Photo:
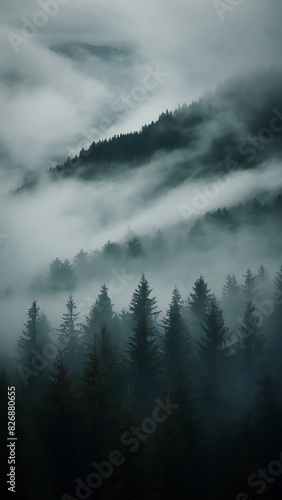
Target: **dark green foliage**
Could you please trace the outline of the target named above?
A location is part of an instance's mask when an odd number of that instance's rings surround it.
[[[67,259],[62,263],[57,257],[50,265],[49,273],[47,279],[47,284],[50,289],[57,290],[66,290],[71,291],[75,288],[76,284],[76,277],[74,273],[74,268]]]
[[[157,302],[155,297],[150,297],[152,290],[149,286],[148,282],[143,274],[137,288],[134,293],[129,307],[131,324],[133,334],[130,338],[128,344],[128,363],[132,381],[135,391],[139,396],[143,393],[142,397],[146,400],[147,395],[155,385],[159,366],[159,358],[157,342],[157,335],[156,320],[159,314],[157,310]]]
[[[238,300],[240,296],[240,286],[239,286],[236,278],[235,275],[228,275],[226,279],[226,283],[223,287],[223,296],[224,300],[229,301]]]
[[[211,297],[210,291],[207,284],[204,280],[203,276],[196,280],[196,281],[193,287],[193,291],[188,299],[188,304],[190,309],[199,320],[203,318],[209,306]]]
[[[245,301],[245,302],[249,302],[254,301],[255,297],[256,297],[257,289],[256,281],[255,277],[250,269],[251,268],[248,268],[245,275],[242,276],[245,278],[244,284],[241,286],[242,296]]]
[[[141,244],[137,236],[136,235],[133,239],[128,241],[127,244],[127,255],[130,257],[140,257],[143,253],[143,249]]]
[[[103,251],[106,256],[120,257],[121,253],[121,248],[119,244],[119,243],[108,241],[103,247]]]
[[[25,329],[17,342],[18,346],[18,362],[29,365],[33,356],[32,350],[35,350],[37,346],[37,342],[39,314],[39,307],[37,307],[37,302],[33,301],[32,305],[28,312],[28,320],[25,324]]]
[[[166,314],[166,318],[163,321],[164,332],[163,347],[164,366],[167,374],[169,374],[169,377],[173,376],[180,372],[184,375],[188,370],[188,354],[189,350],[188,343],[188,329],[185,324],[182,314],[182,299],[179,291],[176,286],[173,291],[172,299]]]
[[[18,383],[3,370],[0,374],[0,428],[7,426],[7,386],[16,385],[17,431],[19,439],[17,447],[18,492],[22,500],[64,498],[65,493],[76,499],[76,477],[86,483],[88,474],[95,471],[92,464],[108,461],[112,450],[120,450],[124,459],[92,494],[93,498],[108,500],[120,498],[136,499],[169,500],[173,497],[215,500],[219,498],[237,498],[240,492],[250,491],[250,499],[255,490],[248,489],[248,477],[280,457],[282,436],[281,363],[281,305],[277,295],[271,297],[275,306],[272,316],[262,318],[268,338],[266,343],[257,313],[252,301],[244,304],[235,275],[228,275],[223,290],[223,311],[219,302],[210,292],[202,276],[196,282],[189,301],[190,307],[184,306],[178,287],[174,288],[172,298],[162,322],[163,334],[159,335],[157,302],[143,273],[130,303],[128,312],[124,309],[116,321],[107,288],[104,284],[92,310],[93,330],[86,349],[81,340],[75,303],[70,296],[60,331],[61,350],[57,359],[37,376],[31,377],[25,391],[20,391]],[[32,366],[33,347],[42,351],[52,335],[50,323],[34,301],[29,311],[25,329],[18,343],[19,360]],[[252,295],[256,284],[265,301],[269,296],[269,282],[267,270],[262,265],[256,277],[248,270],[243,293]],[[236,334],[225,325],[225,317],[237,305],[246,307]],[[279,475],[267,484],[264,498],[278,500],[282,489]],[[190,345],[188,325],[201,328],[202,335],[196,342],[198,358]],[[121,334],[123,346],[129,334],[127,357],[123,358],[116,341]],[[157,401],[173,405],[167,414],[164,405],[155,412]],[[276,292],[280,294],[281,268],[275,278]],[[0,453],[2,471],[6,466],[6,454]],[[1,442],[5,449],[5,434]]]
[[[248,302],[245,310],[244,317],[241,323],[238,328],[240,336],[239,343],[239,348],[245,359],[246,366],[250,369],[253,367],[256,357],[260,355],[262,351],[264,340],[264,338],[258,325],[259,321],[258,315],[256,314],[256,310],[252,303]]]
[[[66,305],[67,313],[63,313],[63,322],[60,326],[62,327],[58,330],[59,334],[59,340],[61,348],[63,351],[64,360],[69,369],[73,374],[77,374],[80,368],[81,364],[81,358],[82,354],[81,349],[81,329],[77,322],[79,314],[75,312],[76,306],[71,295]]]
[[[89,316],[86,317],[86,324],[83,325],[83,342],[86,347],[92,343],[95,335],[96,335],[100,332],[101,326],[106,325],[110,329],[112,326],[114,313],[113,312],[113,305],[108,293],[108,289],[104,283],[100,288],[100,293],[92,306],[90,310]]]

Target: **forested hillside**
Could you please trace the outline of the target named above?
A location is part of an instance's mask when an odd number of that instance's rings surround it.
[[[170,498],[174,495],[196,498],[237,498],[238,491],[245,491],[245,498],[251,498],[254,493],[262,494],[261,498],[280,499],[281,482],[276,465],[269,467],[269,477],[260,473],[259,467],[279,458],[282,436],[281,361],[282,267],[271,277],[263,265],[256,273],[246,270],[243,283],[239,284],[235,276],[228,275],[220,297],[216,297],[202,275],[181,294],[176,285],[166,311],[160,312],[157,300],[146,278],[143,274],[129,303],[119,314],[114,310],[107,287],[103,285],[86,318],[80,317],[73,295],[68,298],[60,325],[52,325],[41,309],[44,305],[33,301],[17,343],[14,368],[8,373],[1,371],[1,422],[5,423],[6,409],[5,394],[7,386],[16,386],[17,461],[19,473],[18,499],[29,499],[40,492],[41,499],[106,498]],[[42,458],[37,464],[35,476],[34,461],[39,452]],[[263,495],[267,485],[267,496]]]

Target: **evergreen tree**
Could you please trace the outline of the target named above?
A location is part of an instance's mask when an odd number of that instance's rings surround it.
[[[240,287],[234,274],[232,276],[230,275],[227,276],[225,285],[223,287],[223,299],[228,301],[229,300],[231,301],[239,299],[240,295]]]
[[[266,268],[262,265],[261,265],[258,271],[258,273],[255,277],[255,285],[256,299],[259,303],[267,298],[271,290],[269,280],[269,274]],[[256,300],[254,303],[256,304]]]
[[[86,471],[94,452],[97,459],[102,460],[105,452],[106,448],[113,446],[112,439],[115,435],[119,414],[116,410],[117,406],[120,407],[123,393],[123,388],[120,384],[119,376],[117,368],[117,361],[116,354],[110,339],[110,334],[103,324],[99,335],[95,335],[88,351],[84,367],[82,381],[79,389],[80,411],[80,419],[84,424],[84,429],[83,454],[87,459],[85,461]]]
[[[51,324],[44,312],[43,311],[40,315],[39,313],[37,328],[38,335],[37,336],[37,345],[41,352],[44,347],[51,342],[50,334],[52,330]]]
[[[119,243],[108,241],[103,247],[103,254],[109,257],[113,257],[117,258],[121,257],[121,255],[122,251],[120,246]]]
[[[248,268],[245,275],[242,276],[245,278],[244,284],[241,287],[242,292],[242,296],[245,301],[248,302],[254,301],[257,291],[256,281],[254,276],[250,268]]]
[[[279,293],[281,298],[282,290],[282,265],[281,265],[278,272],[276,274],[276,278],[275,276],[274,282],[277,294],[278,295]]]
[[[193,287],[193,291],[188,298],[188,301],[186,309],[185,319],[187,318],[190,323],[190,328],[191,334],[193,338],[199,340],[202,332],[201,325],[203,321],[209,306],[211,298],[211,294],[207,284],[201,275],[200,278],[196,280]]]
[[[226,227],[230,230],[234,230],[238,225],[237,221],[234,218],[231,212],[224,207],[223,209],[219,209],[215,212],[211,214],[214,219],[219,223],[221,224],[221,227]]]
[[[74,290],[76,283],[76,277],[74,273],[74,268],[67,259],[62,263],[57,257],[50,265],[49,273],[47,277],[47,281],[48,285],[51,289],[58,290]]]
[[[74,257],[74,268],[76,272],[80,279],[87,279],[89,271],[89,258],[88,253],[81,249],[79,253]]]
[[[161,230],[158,230],[156,234],[152,240],[151,245],[152,251],[157,253],[159,255],[166,250],[167,250],[167,246],[166,241]]]
[[[83,337],[83,341],[86,347],[92,344],[95,335],[100,334],[101,326],[105,324],[107,328],[111,329],[113,322],[113,305],[108,293],[108,289],[104,283],[101,287],[100,293],[92,306],[88,317],[86,317],[86,323],[83,327],[84,333]]]
[[[143,273],[140,282],[134,293],[129,307],[133,334],[130,338],[128,344],[128,360],[133,382],[135,394],[145,402],[148,394],[153,392],[159,366],[159,360],[158,349],[156,341],[157,339],[156,320],[159,314],[155,297],[150,297],[152,291]]]
[[[193,287],[193,293],[190,293],[190,297],[188,299],[188,304],[190,309],[197,318],[201,321],[206,313],[210,303],[211,298],[210,289],[208,289],[208,284],[204,280],[203,276],[196,280],[196,281]]]
[[[235,275],[228,275],[226,279],[225,285],[223,287],[222,296],[222,300],[224,312],[225,316],[232,331],[237,328],[238,315],[239,317],[241,310],[241,290],[236,278]]]
[[[17,342],[17,351],[18,355],[17,360],[17,372],[20,377],[19,381],[20,385],[20,394],[23,399],[27,401],[37,401],[41,398],[42,390],[43,378],[39,376],[44,365],[42,365],[42,359],[37,359],[40,355],[40,351],[38,339],[39,315],[39,308],[36,301],[34,300],[31,307],[28,311],[28,321],[24,324],[25,329]],[[31,405],[30,410],[35,409]]]
[[[182,316],[182,301],[180,293],[176,286],[173,291],[172,299],[166,314],[166,318],[163,320],[164,332],[164,364],[168,377],[174,377],[178,372],[187,373],[188,365],[188,330]]]
[[[263,214],[263,207],[261,203],[255,198],[252,203],[250,209],[249,213],[251,216],[251,220],[254,224],[258,224],[260,221]]]
[[[261,265],[258,271],[257,280],[261,285],[263,285],[268,281],[269,275],[269,274],[266,268],[262,265]]]
[[[31,307],[28,312],[28,321],[24,325],[25,329],[17,342],[18,346],[18,361],[24,364],[29,365],[33,356],[32,350],[35,350],[37,346],[37,341],[39,313],[39,307],[37,307],[37,302],[34,300]]]
[[[80,437],[79,422],[75,402],[75,397],[73,387],[73,379],[69,374],[68,369],[65,363],[63,354],[61,351],[58,358],[53,364],[53,370],[49,372],[50,378],[46,389],[44,402],[45,402],[43,417],[43,433],[47,455],[49,458],[50,470],[55,496],[61,495],[63,491],[68,491],[79,469],[78,456],[78,441]]]
[[[81,330],[78,326],[77,322],[79,314],[75,312],[76,306],[71,295],[66,305],[67,313],[63,313],[63,322],[59,331],[59,340],[62,347],[63,351],[64,360],[69,370],[72,374],[76,374],[80,371],[82,359],[82,351],[80,339],[81,335]]]
[[[203,365],[206,375],[207,381],[205,385],[207,397],[214,397],[219,380],[219,375],[221,366],[221,362],[223,359],[223,349],[228,333],[228,329],[225,325],[223,314],[223,312],[214,294],[211,298],[209,308],[205,316],[203,324],[201,325],[205,335],[197,343],[200,355],[202,359]]]
[[[127,255],[130,257],[138,257],[143,255],[144,251],[142,246],[137,236],[136,235],[133,239],[128,241],[127,244]]]
[[[47,391],[48,395],[48,401],[51,401],[55,404],[61,404],[65,401],[71,400],[72,394],[72,386],[73,380],[71,376],[69,376],[69,371],[64,361],[63,351],[60,351],[59,358],[53,364],[54,367],[52,372],[49,372],[50,378],[48,385]]]
[[[264,341],[264,338],[258,325],[259,319],[256,314],[256,310],[254,306],[251,302],[248,302],[245,310],[244,317],[241,323],[238,327],[239,335],[240,333],[239,346],[240,351],[243,353],[245,359],[246,367],[252,369],[254,365],[255,357],[261,354]]]

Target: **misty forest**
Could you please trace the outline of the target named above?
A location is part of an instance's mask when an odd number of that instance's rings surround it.
[[[271,0],[267,6],[262,2],[203,1],[201,7],[192,2],[128,2],[40,0],[19,2],[13,11],[8,0],[3,0],[0,25],[4,36],[0,59],[0,316],[0,497],[27,500],[165,500],[188,498],[192,500],[281,500],[282,488],[282,118],[281,19],[282,5]]]

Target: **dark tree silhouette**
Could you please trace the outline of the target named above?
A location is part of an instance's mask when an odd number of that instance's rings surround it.
[[[78,319],[79,313],[75,313],[76,306],[71,295],[66,305],[67,313],[64,313],[62,318],[64,322],[60,325],[61,327],[58,331],[60,344],[63,351],[64,360],[68,368],[72,375],[77,374],[81,367],[82,348],[81,343],[81,329],[78,323]]]
[[[92,306],[90,310],[89,316],[86,317],[86,324],[83,325],[83,342],[86,347],[92,343],[95,335],[100,333],[101,326],[105,324],[111,330],[114,315],[113,310],[113,305],[108,293],[108,289],[104,283],[100,288],[100,293]]]
[[[182,301],[180,293],[176,286],[173,291],[172,299],[166,314],[166,318],[163,321],[164,333],[164,350],[163,354],[165,367],[168,377],[173,376],[178,372],[187,373],[188,367],[188,337],[189,333],[183,318],[182,315]]]
[[[143,273],[137,288],[134,293],[129,308],[133,334],[130,338],[128,344],[128,361],[135,393],[141,399],[146,402],[148,396],[154,388],[159,367],[159,358],[157,342],[157,335],[156,320],[159,314],[157,310],[157,302],[155,297],[150,297],[152,290],[149,285]]]
[[[204,370],[206,376],[205,389],[207,398],[213,398],[216,394],[220,373],[221,366],[224,354],[223,348],[229,331],[225,324],[222,310],[214,294],[211,298],[209,308],[205,316],[204,321],[201,326],[205,334],[197,343],[200,356],[201,356]]]
[[[264,341],[264,337],[261,332],[261,330],[258,325],[259,319],[254,306],[251,302],[248,302],[245,311],[243,319],[241,323],[238,327],[238,330],[240,335],[239,348],[245,359],[246,366],[248,369],[252,369],[254,365],[255,359],[262,351]]]

